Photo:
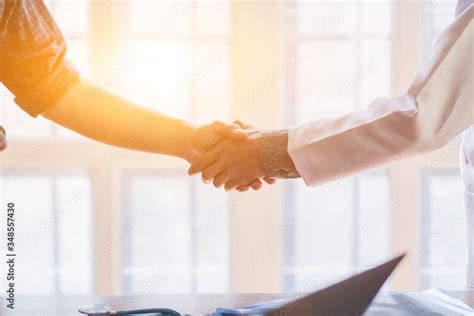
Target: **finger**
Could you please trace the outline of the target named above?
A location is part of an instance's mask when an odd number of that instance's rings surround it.
[[[239,120],[237,120],[233,122],[234,124],[238,125],[241,129],[249,131],[248,130],[254,131],[258,129],[253,125],[246,123],[243,122]]]
[[[276,179],[274,178],[264,177],[263,179],[267,184],[271,185],[275,183],[276,181]]]
[[[240,192],[245,192],[249,190],[250,186],[248,185],[241,185],[243,186],[239,186],[235,189]]]
[[[205,179],[201,174],[201,180],[204,184],[208,184],[212,182],[212,180],[209,180]]]
[[[216,188],[220,188],[221,187],[226,183],[232,180],[228,174],[224,172],[225,173],[221,173],[214,178],[213,183]]]
[[[202,170],[202,178],[207,181],[209,181],[211,180],[224,171],[224,168],[221,161],[217,160],[209,166]]]
[[[6,134],[5,130],[1,125],[0,128],[0,151],[3,151],[7,146]]]
[[[239,120],[236,120],[232,122],[240,127],[240,128],[245,129],[246,129],[247,124],[246,124]]]
[[[230,191],[236,188],[241,186],[245,186],[249,187],[249,186],[243,179],[239,178],[228,181],[225,184],[225,189],[226,191]]]
[[[215,133],[211,125],[211,124],[203,126],[202,126],[197,129],[194,136],[197,144],[199,146],[206,151],[209,150],[222,140],[223,137]]]
[[[261,189],[262,185],[262,182],[259,180],[255,180],[251,182],[250,185],[251,186],[253,190],[257,191]]]
[[[220,151],[220,147],[218,146],[219,147],[215,147],[207,152],[202,154],[201,157],[197,158],[192,164],[188,170],[188,175],[193,175],[200,172],[207,167],[213,163],[218,159]]]
[[[216,121],[211,124],[211,127],[214,133],[223,137],[232,139],[237,140],[242,139],[246,137],[246,133],[237,125],[233,124],[226,124],[222,122]]]

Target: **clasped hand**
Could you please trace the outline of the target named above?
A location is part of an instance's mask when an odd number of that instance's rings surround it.
[[[275,179],[267,177],[259,157],[259,142],[262,131],[251,127],[238,121],[231,124],[216,122],[196,129],[194,136],[194,144],[195,150],[188,160],[192,164],[188,171],[189,175],[197,174],[201,172],[203,182],[208,183],[213,183],[216,188],[224,186],[227,191],[235,189],[241,192],[247,191],[250,188],[258,191],[262,186],[262,180],[269,184],[273,184]]]

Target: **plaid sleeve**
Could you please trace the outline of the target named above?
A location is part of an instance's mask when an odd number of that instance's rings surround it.
[[[5,1],[5,5],[0,29],[1,63],[0,77],[5,85],[15,96],[16,103],[34,118],[48,109],[79,79],[79,75],[74,66],[64,57],[66,52],[66,44],[62,35],[43,2],[38,0],[19,0],[15,1]]]

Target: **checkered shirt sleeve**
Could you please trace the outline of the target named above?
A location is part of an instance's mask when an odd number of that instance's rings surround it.
[[[66,43],[60,31],[42,0],[0,0],[0,80],[15,96],[15,102],[31,116],[35,117],[47,110],[79,79],[79,75],[74,66],[65,58],[66,50]]]

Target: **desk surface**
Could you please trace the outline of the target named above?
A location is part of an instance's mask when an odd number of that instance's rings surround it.
[[[84,306],[89,306],[97,304],[102,304],[109,305],[118,310],[129,309],[143,308],[166,307],[176,309],[182,312],[198,314],[214,311],[216,307],[243,307],[247,305],[280,298],[287,298],[296,297],[298,295],[284,294],[207,294],[205,295],[167,295],[145,296],[113,296],[109,297],[95,296],[17,296],[15,302],[15,310],[11,313],[6,309],[4,297],[1,300],[0,315],[13,315],[17,316],[30,315],[66,316],[79,315],[77,308]],[[474,308],[474,292],[452,292],[454,296],[460,299],[470,306]]]

